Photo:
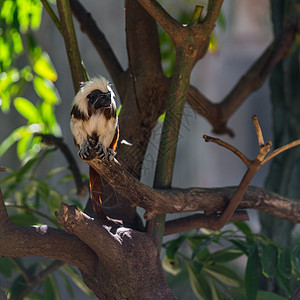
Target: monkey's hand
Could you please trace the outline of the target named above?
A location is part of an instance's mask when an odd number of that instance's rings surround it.
[[[82,159],[86,160],[90,160],[96,157],[96,156],[101,159],[105,159],[106,157],[111,162],[114,158],[116,154],[116,152],[111,149],[104,146],[102,142],[100,142],[96,143],[94,139],[92,139],[88,138],[84,143],[83,142],[80,148],[79,155]]]
[[[90,139],[86,139],[81,145],[80,148],[79,153],[78,153],[81,158],[81,159],[86,160],[90,160],[96,157],[95,143],[94,140]]]
[[[103,143],[99,142],[99,144],[98,142],[95,148],[96,150],[96,155],[101,159],[107,158],[110,161],[112,161],[114,158],[116,154],[116,152],[111,149],[104,146]]]

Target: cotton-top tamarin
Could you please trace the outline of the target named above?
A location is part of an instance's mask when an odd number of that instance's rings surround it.
[[[74,98],[71,114],[71,119],[70,126],[74,139],[75,145],[79,147],[79,153],[80,157],[86,160],[92,159],[96,156],[113,160],[119,136],[118,120],[116,114],[116,106],[114,93],[108,82],[105,78],[100,76],[84,83]],[[94,210],[103,223],[108,220],[102,209],[102,204],[100,192],[100,188],[101,180],[99,174],[91,167],[89,167],[90,185],[90,196],[92,200]]]

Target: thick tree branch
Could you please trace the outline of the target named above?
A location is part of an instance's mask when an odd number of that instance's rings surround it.
[[[9,257],[17,257],[40,256],[54,258],[74,265],[84,272],[93,272],[96,258],[95,253],[76,237],[63,231],[51,228],[46,225],[31,227],[21,227],[13,224],[8,215],[6,210],[1,191],[0,192],[0,256]]]
[[[143,7],[137,1],[125,0],[126,18],[126,41],[129,64],[130,64],[129,69],[133,71],[133,80],[139,80],[135,76],[149,77],[149,76],[153,77],[153,73],[157,76],[163,76],[161,64],[161,57],[157,25],[155,21]]]
[[[90,247],[97,255],[97,256],[105,261],[109,261],[111,256],[118,257],[118,253],[121,251],[120,244],[114,238],[110,232],[102,225],[93,219],[78,210],[75,205],[69,206],[63,203],[62,203],[57,217],[59,224],[65,228],[70,234],[74,234],[78,237]],[[117,262],[114,260],[111,264]],[[111,249],[108,252],[107,249]]]
[[[138,232],[128,228],[122,227],[111,228],[102,225],[78,210],[73,206],[62,204],[58,216],[58,221],[66,230],[75,234],[93,249],[98,257],[98,263],[94,264],[97,269],[97,275],[93,279],[90,274],[88,278],[83,274],[84,279],[87,285],[91,287],[99,299],[176,299],[172,294],[167,285],[164,275],[156,246],[150,237],[145,233]],[[112,289],[112,284],[117,287]]]
[[[103,61],[115,85],[118,92],[120,93],[121,80],[121,74],[123,73],[123,69],[113,50],[110,45],[105,36],[96,23],[89,12],[81,4],[78,0],[71,0],[70,3],[71,8],[74,15],[80,24],[83,32],[87,34]]]
[[[232,115],[252,92],[260,88],[277,63],[281,60],[288,56],[297,32],[297,27],[300,20],[295,20],[287,25],[278,36],[270,45],[261,56],[240,79],[239,81],[224,99],[224,100],[217,104],[214,104],[200,92],[195,88],[191,86],[189,91],[189,95],[187,101],[196,112],[202,115],[210,122],[213,127],[213,132],[217,134],[222,134],[226,133],[233,137],[233,131],[225,125]]]
[[[182,25],[170,15],[168,13],[156,0],[138,0],[139,2],[153,18],[155,20],[156,20],[169,35],[173,41],[175,45],[176,46],[180,44],[184,41],[185,41],[187,36],[191,34],[190,28]]]
[[[127,172],[116,162],[100,161],[94,159],[88,162],[102,177],[114,187],[115,191],[132,203],[132,205],[143,207],[146,211],[145,219],[150,218],[156,215],[172,213],[202,211],[207,215],[214,213],[223,211],[228,202],[232,197],[237,187],[211,188],[194,188],[182,189],[176,188],[160,190],[153,189],[143,184]],[[289,220],[296,223],[300,223],[300,203],[271,192],[255,187],[250,186],[243,197],[237,209],[256,209],[278,217]]]

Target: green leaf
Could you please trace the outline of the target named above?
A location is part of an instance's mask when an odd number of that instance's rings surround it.
[[[32,150],[32,146],[33,136],[32,134],[27,134],[29,135],[25,135],[18,141],[17,148],[17,154],[21,162],[28,158],[29,155],[30,157],[30,154],[26,152],[31,148]]]
[[[40,123],[41,121],[41,117],[39,112],[35,106],[28,100],[22,97],[17,97],[14,102],[14,105],[16,109],[23,117],[27,119],[29,123]]]
[[[203,266],[203,272],[206,272],[219,281],[227,285],[234,287],[238,287],[242,285],[242,281],[240,277],[233,271],[225,266],[219,265],[214,265],[210,267],[205,266],[204,268]]]
[[[49,56],[46,52],[43,52],[39,54],[41,55],[37,55],[34,60],[33,69],[36,73],[38,75],[44,78],[53,82],[57,80],[57,74],[55,69]]]
[[[219,25],[222,30],[225,30],[226,26],[226,21],[223,11],[221,10],[217,20],[218,25]]]
[[[236,239],[229,239],[229,241],[242,251],[244,253],[247,255],[249,254],[249,251],[248,246],[249,246],[246,242]]]
[[[14,270],[15,270],[15,266],[14,265],[11,261],[10,258],[2,257],[0,257],[0,273],[3,274],[8,280],[11,277],[13,269]]]
[[[42,282],[44,282],[45,290],[45,298],[46,300],[50,300],[57,299],[57,300],[61,299],[59,292],[58,287],[53,275],[51,274]]]
[[[94,295],[90,289],[86,286],[81,277],[78,273],[73,267],[68,265],[64,265],[62,268],[65,273],[69,275],[69,276],[80,289],[86,294],[91,297],[94,296]]]
[[[52,104],[58,104],[59,102],[59,98],[58,93],[53,83],[50,81],[37,76],[33,79],[34,88],[39,97],[45,100],[47,103]]]
[[[67,277],[63,272],[59,270],[58,273],[60,276],[68,292],[69,296],[69,298],[73,300],[74,298],[75,300],[75,297],[72,286],[69,281]]]
[[[256,300],[284,300],[286,299],[276,294],[270,292],[264,291],[258,291],[257,298]]]
[[[274,276],[276,272],[277,264],[278,248],[273,245],[269,244],[271,245],[267,245],[264,249],[261,260],[262,266],[262,271],[265,276],[268,277]]]
[[[118,117],[121,111],[122,107],[122,105],[119,105],[117,109],[116,116],[117,114],[117,118]]]
[[[27,212],[15,214],[10,216],[12,221],[17,225],[22,226],[29,226],[37,224],[41,224],[41,219],[37,218],[34,214],[26,211]]]
[[[24,277],[22,275],[18,275],[10,287],[11,294],[10,295],[10,299],[14,299],[15,298],[19,295],[27,288],[27,284]]]
[[[259,258],[257,246],[258,245],[254,245],[251,249],[248,259],[245,275],[245,282],[246,296],[247,300],[256,300],[256,298],[258,290],[258,283],[259,263]]]
[[[245,222],[240,221],[238,222],[234,222],[234,224],[241,232],[245,234],[245,236],[253,236],[253,234],[250,228]]]
[[[192,259],[194,259],[197,255],[200,252],[205,248],[206,248],[215,240],[216,236],[214,235],[206,239],[206,241],[205,241],[195,249],[194,250],[192,254]]]
[[[288,248],[284,248],[281,252],[279,256],[278,267],[278,271],[281,275],[282,276],[286,278],[290,278],[291,276],[292,269],[291,262],[291,254],[289,249]]]
[[[43,120],[47,126],[48,127],[48,131],[52,133],[56,136],[60,136],[62,135],[60,126],[59,125],[57,122],[54,111],[53,105],[49,103],[45,102],[42,102],[38,109],[41,115]]]
[[[162,261],[162,265],[165,270],[171,274],[175,276],[179,274],[182,270],[182,268],[181,264],[177,255],[172,258],[174,259],[171,260],[165,255]]]
[[[299,278],[300,274],[300,246],[296,245],[298,246],[294,246],[292,250],[292,257],[295,268]]]
[[[183,235],[178,238],[170,242],[166,248],[166,255],[169,261],[172,261],[174,258],[177,251],[182,244],[186,239],[186,235]]]
[[[166,112],[165,112],[161,115],[160,115],[157,121],[160,123],[163,123],[165,119]]]
[[[35,292],[31,292],[25,296],[24,299],[25,300],[44,300],[45,298],[46,297],[42,294]]]
[[[241,250],[237,249],[229,249],[231,248],[222,250],[212,253],[210,258],[216,263],[222,263],[226,262],[231,261],[238,258],[244,254]]]
[[[50,180],[48,179],[52,178],[52,176],[57,174],[58,173],[63,171],[68,170],[69,167],[67,166],[61,166],[63,167],[59,167],[51,169],[46,176],[46,180]]]
[[[196,272],[193,267],[193,265],[187,263],[186,265],[187,267],[189,278],[190,283],[193,290],[198,299],[211,299],[211,289],[205,276],[202,275],[201,272]]]
[[[281,288],[285,291],[288,296],[290,296],[292,292],[291,283],[290,279],[287,278],[283,276],[278,272],[277,272],[275,276],[275,278],[279,284]]]

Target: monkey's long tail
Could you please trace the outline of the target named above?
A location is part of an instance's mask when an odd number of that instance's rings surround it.
[[[101,196],[100,191],[101,193],[101,179],[99,174],[91,167],[89,167],[90,187],[90,196],[92,201],[93,207],[94,210],[102,222],[105,223],[109,220],[107,216],[105,214],[103,210]]]

